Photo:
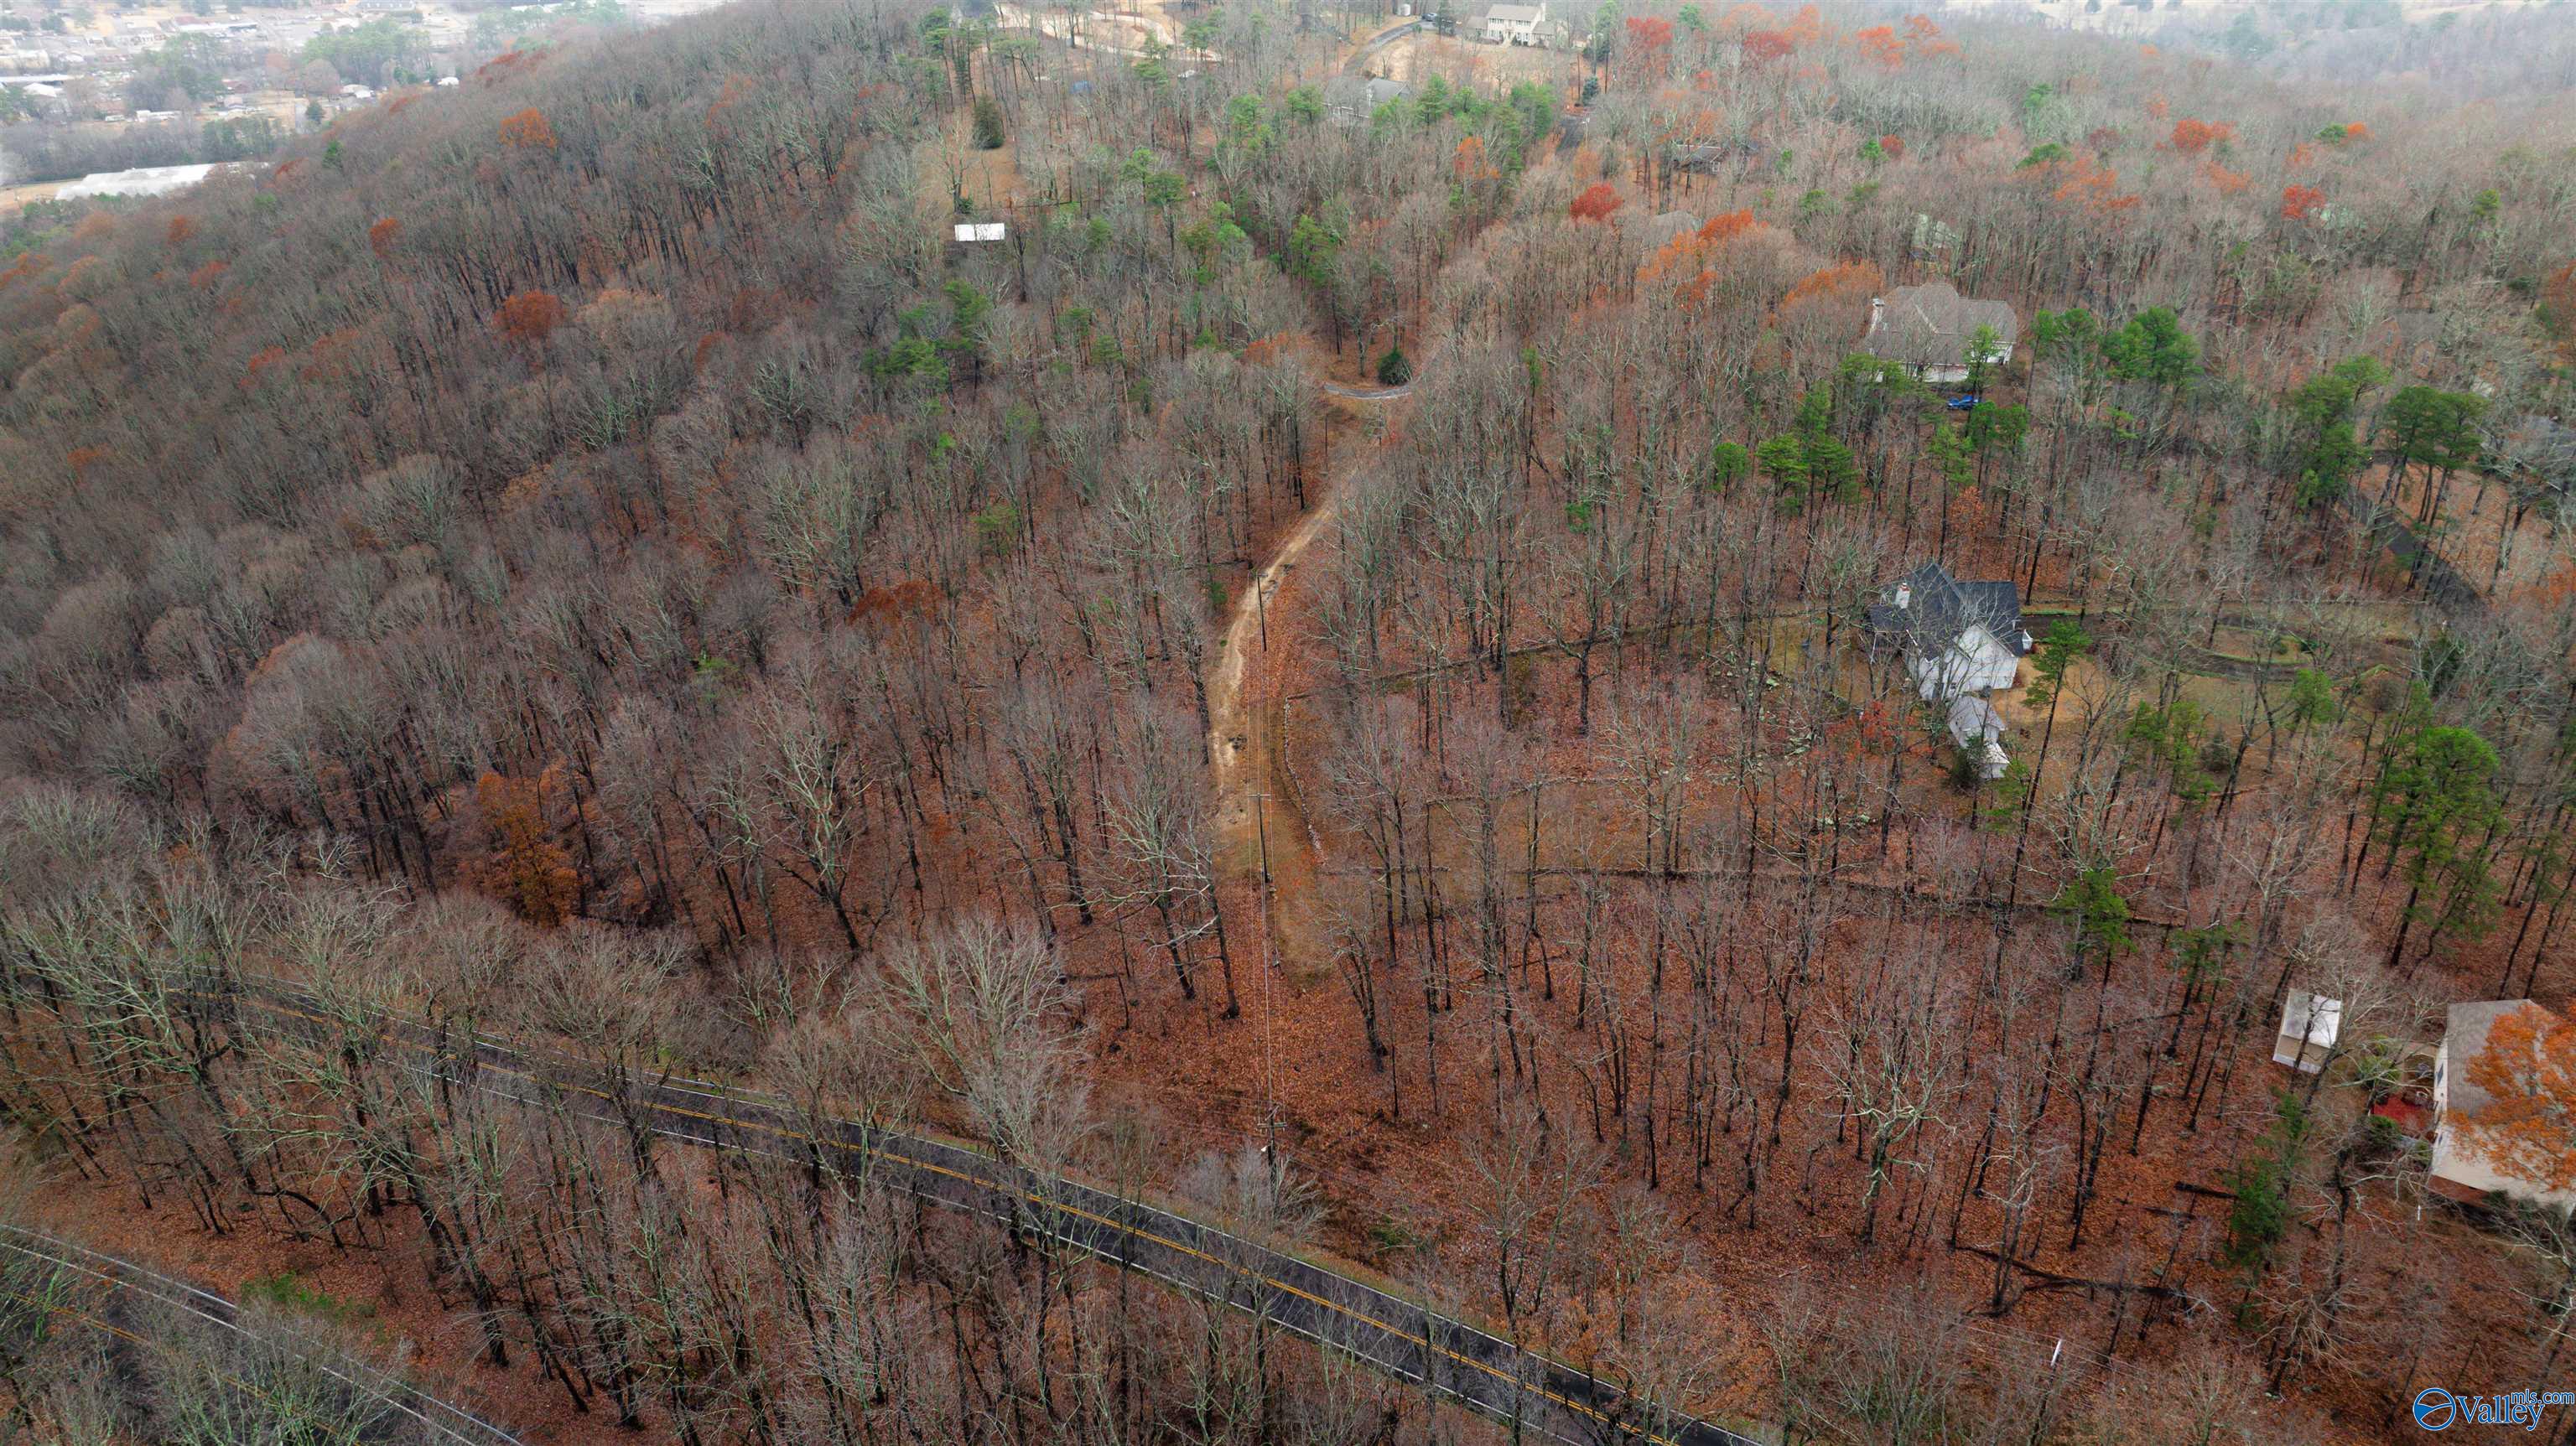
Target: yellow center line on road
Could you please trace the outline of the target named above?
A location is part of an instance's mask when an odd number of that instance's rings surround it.
[[[183,1355],[179,1349],[87,1313],[73,1306],[53,1302],[15,1291],[0,1290],[0,1298],[18,1301],[56,1316],[68,1318],[162,1355],[176,1357]],[[221,1383],[253,1396],[264,1404],[273,1406],[277,1404],[273,1394],[203,1361],[199,1360]],[[198,1359],[191,1352],[187,1359]]]
[[[1643,1427],[1539,1385],[1521,1380],[1517,1374],[1427,1340],[1430,1312],[1425,1311],[1426,1328],[1422,1335],[1379,1319],[1365,1311],[1311,1293],[1290,1282],[1224,1260],[1182,1242],[1070,1204],[873,1144],[867,1151],[913,1169],[947,1177],[1027,1203],[1094,1221],[1135,1239],[1150,1242],[1307,1301],[1349,1319],[1406,1340],[1422,1339],[1429,1351],[1538,1396],[1572,1412],[1612,1426],[1652,1446],[1679,1446],[1678,1438],[1650,1433]],[[651,1110],[835,1149],[854,1149],[847,1141],[822,1139],[810,1133],[756,1121],[662,1103],[648,1103]],[[615,1105],[619,1097],[609,1091],[579,1082],[545,1080],[530,1070],[477,1057],[475,1067],[524,1080],[533,1085],[572,1090]],[[345,1024],[282,1004],[261,1001],[257,1007],[328,1028]],[[489,1045],[498,1052],[518,1056],[519,1052],[477,1034],[466,1039],[470,1046]]]
[[[74,1260],[10,1241],[0,1241],[0,1250],[91,1278],[112,1290],[129,1291],[166,1308],[191,1316],[247,1340],[254,1339],[238,1318],[240,1307],[221,1297],[137,1265],[15,1227],[6,1227],[6,1234],[23,1235],[77,1251],[97,1264]],[[432,1419],[420,1406],[398,1398],[404,1392],[427,1406],[461,1418],[491,1437],[514,1443],[517,1437],[347,1353],[340,1354],[347,1365],[374,1379],[359,1381],[326,1361],[319,1367],[337,1381],[415,1420],[435,1435],[459,1442],[474,1440],[448,1423]],[[0,1299],[15,1300],[69,1318],[164,1355],[178,1357],[182,1351],[69,1305],[2,1288]],[[204,1360],[197,1352],[186,1352],[223,1383],[275,1406],[275,1395]],[[132,1279],[131,1274],[181,1290],[235,1314],[232,1320],[211,1312],[198,1303],[166,1297]]]

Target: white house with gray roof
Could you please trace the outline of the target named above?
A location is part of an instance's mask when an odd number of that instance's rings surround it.
[[[1487,43],[1544,46],[1551,31],[1546,3],[1533,4],[1495,4],[1486,13],[1481,31],[1482,37]]]

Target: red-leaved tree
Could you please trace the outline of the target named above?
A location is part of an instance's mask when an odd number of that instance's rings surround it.
[[[2215,145],[2233,139],[2234,131],[2232,124],[2206,122],[2195,118],[2187,117],[2176,122],[2169,141],[2170,148],[2186,155],[2198,155]]]
[[[1670,67],[1670,47],[1674,31],[1672,22],[1660,18],[1631,16],[1625,20],[1630,68],[1640,75],[1658,77],[1668,75]]]
[[[1569,207],[1570,214],[1575,220],[1592,221],[1603,221],[1624,203],[1615,188],[1607,182],[1596,182],[1575,198]]]
[[[1787,33],[1775,30],[1765,30],[1746,33],[1741,43],[1746,58],[1756,64],[1767,64],[1784,58],[1795,51],[1795,43]]]

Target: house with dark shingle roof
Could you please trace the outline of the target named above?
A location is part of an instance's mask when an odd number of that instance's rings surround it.
[[[1925,702],[1942,702],[1965,695],[2015,687],[2019,662],[2035,645],[2024,626],[2018,586],[2009,580],[1960,581],[1935,562],[1923,564],[1898,582],[1868,612],[1867,624],[1873,639],[1897,649]]]
[[[1912,374],[1933,383],[1953,383],[1967,379],[1967,348],[1980,327],[1990,327],[1998,340],[1984,359],[1995,366],[2009,360],[2019,328],[2013,307],[2001,302],[1968,300],[1946,281],[1898,289],[1872,301],[1869,327],[1860,344],[1863,351],[1897,364]]]

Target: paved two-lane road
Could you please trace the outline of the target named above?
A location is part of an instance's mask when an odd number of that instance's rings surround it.
[[[0,1295],[14,1305],[100,1332],[114,1341],[140,1349],[196,1356],[199,1349],[184,1339],[191,1330],[209,1330],[253,1338],[235,1303],[200,1287],[44,1233],[14,1226],[0,1226],[0,1263],[34,1267],[32,1278],[17,1271],[0,1284]],[[370,1442],[433,1442],[440,1446],[522,1446],[513,1433],[351,1356],[317,1345],[319,1369],[342,1383],[357,1400],[370,1402],[373,1419],[359,1424],[360,1439]],[[230,1385],[256,1393],[257,1385],[223,1377]]]
[[[1032,1236],[1062,1243],[1253,1315],[1501,1422],[1519,1421],[1538,1439],[1603,1446],[1758,1446],[1755,1440],[1631,1397],[1619,1387],[1341,1273],[1153,1206],[1063,1179],[1038,1176],[953,1142],[831,1121],[817,1129],[778,1101],[684,1078],[633,1084],[621,1098],[588,1066],[477,1036],[469,1045],[421,1024],[397,1020],[385,1026],[394,1045],[457,1083],[537,1104],[564,1104],[595,1119],[694,1144],[788,1158],[888,1184],[940,1205],[991,1217]],[[282,984],[262,982],[226,995],[233,1006],[288,1030],[336,1039],[339,1027],[313,1000]]]

